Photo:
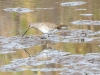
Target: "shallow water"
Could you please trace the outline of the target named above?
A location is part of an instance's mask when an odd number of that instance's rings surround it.
[[[0,0],[0,51],[0,57],[1,61],[0,62],[0,75],[14,75],[12,74],[19,75],[24,75],[28,74],[33,75],[33,74],[40,75],[67,75],[65,74],[72,75],[99,75],[100,73],[100,64],[99,59],[100,53],[99,55],[100,47],[99,49],[100,43],[100,15],[99,17],[100,9],[100,4],[99,6],[100,0],[83,0],[79,1],[75,0],[63,0],[59,1],[55,0],[45,0],[47,1],[41,0],[27,0],[21,1],[13,0]],[[43,33],[36,29],[31,29],[26,33],[24,37],[22,37],[22,35],[25,31],[27,28],[29,23],[30,23],[34,22],[49,22],[53,23],[58,24],[68,25],[68,30],[61,30],[57,31],[57,33],[50,34],[48,38],[46,39],[45,35]],[[24,50],[24,49],[28,51],[29,54],[30,52],[31,58]],[[56,34],[59,33],[59,35]]]

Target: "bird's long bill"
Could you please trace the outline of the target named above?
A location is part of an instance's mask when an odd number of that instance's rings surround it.
[[[25,34],[29,29],[29,28],[23,33],[22,38]]]

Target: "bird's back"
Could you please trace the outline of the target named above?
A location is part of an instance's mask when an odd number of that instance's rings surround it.
[[[34,28],[36,28],[43,32],[44,33],[50,33],[55,31],[56,30],[62,29],[62,27],[66,27],[66,25],[58,25],[54,23],[46,22],[37,22],[39,23],[34,23]]]

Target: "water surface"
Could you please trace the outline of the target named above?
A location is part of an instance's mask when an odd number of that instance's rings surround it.
[[[5,74],[6,75],[14,75],[12,74],[21,75],[29,74],[32,75],[34,74],[39,75],[67,75],[65,74],[72,75],[99,75],[100,73],[99,69],[100,69],[99,55],[100,47],[99,49],[100,43],[100,14],[99,16],[100,10],[100,4],[99,6],[100,0],[60,0],[62,1],[56,0],[27,0],[22,1],[14,0],[0,0],[0,61],[0,73],[1,75]],[[33,23],[36,22],[49,22],[57,24],[61,24],[68,25],[68,30],[60,30],[58,31],[60,35],[59,37],[55,32],[54,34],[50,34],[48,39],[45,38],[43,33],[38,30],[33,28],[28,31],[24,37],[22,37],[22,35],[25,31],[27,28],[29,23]],[[24,49],[28,51],[32,57],[29,57],[27,53],[24,50]]]

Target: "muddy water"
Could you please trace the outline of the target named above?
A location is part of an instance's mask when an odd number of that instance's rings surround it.
[[[47,1],[41,0],[27,0],[21,1],[13,0],[0,0],[0,61],[0,75],[28,75],[26,74],[35,75],[33,74],[39,75],[37,74],[44,75],[94,75],[99,75],[100,73],[100,61],[99,63],[100,56],[99,52],[100,50],[99,46],[100,46],[100,17],[99,12],[100,14],[100,4],[99,6],[100,0],[83,0],[79,1],[73,0],[63,0],[59,1],[55,0],[45,0]],[[27,28],[29,23],[33,23],[35,22],[49,22],[53,23],[58,24],[68,25],[68,29],[56,31],[60,34],[54,33],[49,35],[48,39],[46,39],[45,35],[41,32],[38,30],[33,28],[28,31],[23,38],[22,35],[25,31]],[[30,55],[30,58],[29,55],[23,50],[27,50]]]

